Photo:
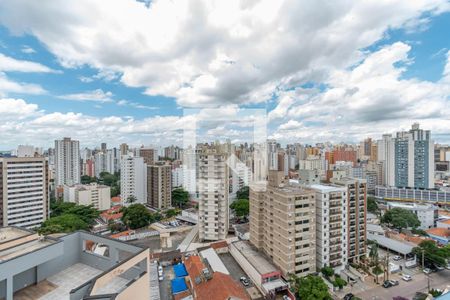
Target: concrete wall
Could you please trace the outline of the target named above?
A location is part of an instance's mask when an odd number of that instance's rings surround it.
[[[36,266],[32,268],[27,270],[14,276],[13,281],[13,291],[15,292],[28,286],[32,285],[36,283]]]
[[[261,292],[264,294],[262,287],[262,281],[261,276],[258,272],[250,263],[240,252],[232,243],[229,246],[230,251],[229,252],[240,266],[250,278]]]
[[[6,280],[2,280],[1,282],[0,280],[0,299],[6,298]]]
[[[150,298],[149,279],[149,274],[147,273],[135,281],[118,295],[116,298],[118,300],[126,300],[130,299],[137,300],[146,300]]]
[[[79,238],[79,233],[77,232],[72,234],[61,237],[60,239],[63,240],[63,253],[59,256],[49,261],[38,266],[37,271],[37,283],[63,270],[76,263],[80,262],[79,248],[78,244]]]

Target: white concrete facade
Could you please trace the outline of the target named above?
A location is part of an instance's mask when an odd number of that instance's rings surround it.
[[[15,226],[24,227],[30,229],[38,226],[47,219],[49,202],[48,185],[48,164],[45,158],[15,158],[0,158],[0,189],[3,191],[0,195],[0,221],[0,226]]]
[[[95,183],[90,184],[86,185],[64,186],[64,201],[76,203],[80,205],[93,205],[93,207],[99,210],[108,210],[111,206],[110,187],[103,185],[99,185]]]
[[[55,186],[72,185],[80,183],[81,172],[80,165],[80,156],[79,141],[73,140],[69,138],[65,138],[62,140],[55,140]]]
[[[144,162],[144,158],[140,157],[135,157],[131,155],[125,155],[121,157],[121,197],[123,205],[127,205],[128,198],[131,196],[135,197],[137,201],[135,202],[143,204],[147,202],[147,167]]]

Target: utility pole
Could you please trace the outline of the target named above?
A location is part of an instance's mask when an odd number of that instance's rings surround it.
[[[422,250],[422,269],[424,269],[424,250]]]
[[[389,280],[389,250],[387,253],[386,266],[387,280]]]

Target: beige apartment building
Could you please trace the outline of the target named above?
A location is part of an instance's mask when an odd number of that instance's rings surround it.
[[[89,184],[83,185],[82,184],[70,186],[64,186],[64,201],[68,202],[72,202],[76,203],[80,205],[93,205],[93,207],[99,210],[106,210],[110,208],[111,204],[110,187],[105,185],[99,185],[96,183]]]
[[[165,163],[156,164],[147,166],[147,203],[152,207],[158,209],[164,209],[172,207],[171,189],[172,191],[172,173],[171,166]]]
[[[139,153],[139,157],[141,157],[144,159],[144,163],[148,165],[151,165],[155,163],[156,160],[157,162],[157,150],[150,148],[140,148],[138,149]]]
[[[300,277],[316,272],[316,247],[315,192],[311,189],[302,187],[296,184],[284,182],[284,177],[280,171],[269,171],[269,184],[259,183],[252,184],[250,188],[250,242],[260,250],[267,254],[280,269],[284,276],[295,274]]]
[[[360,257],[365,256],[367,251],[366,244],[366,221],[367,209],[366,205],[367,189],[366,180],[354,178],[343,178],[339,179],[331,179],[332,182],[337,185],[342,186],[347,189],[347,241],[348,244],[347,251],[348,262],[358,261]]]
[[[203,241],[208,240],[216,240],[225,239],[227,235],[229,227],[229,169],[226,161],[228,157],[227,153],[220,152],[215,149],[206,148],[198,153],[198,183],[199,201],[199,239]]]

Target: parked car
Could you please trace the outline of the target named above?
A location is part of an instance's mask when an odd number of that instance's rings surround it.
[[[423,271],[425,274],[429,274],[433,272],[430,270],[432,269],[427,268],[423,269]]]
[[[392,283],[390,281],[386,280],[386,282],[385,280],[382,286],[385,288],[389,288],[392,287]]]
[[[344,300],[350,300],[354,298],[354,295],[351,293],[349,293],[345,295],[343,299]]]
[[[402,279],[405,281],[411,281],[412,280],[412,276],[406,274],[404,275],[403,275]]]
[[[159,276],[158,280],[159,278],[159,281],[163,281],[164,279],[164,277],[163,276]]]
[[[285,295],[283,295],[283,300],[291,300],[291,298],[289,296]]]
[[[246,286],[246,287],[250,285],[250,283],[248,279],[246,277],[242,276],[240,279],[241,283],[245,286]]]
[[[394,261],[398,261],[402,259],[400,256],[394,256],[393,259]]]
[[[436,264],[436,269],[439,271],[444,270],[444,267],[437,265]]]
[[[399,285],[399,281],[395,280],[389,280],[389,281],[393,287],[394,286]]]

